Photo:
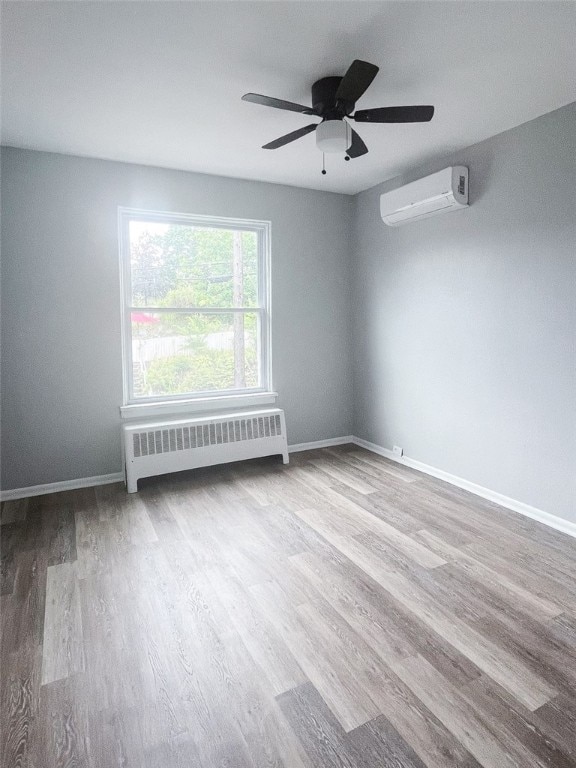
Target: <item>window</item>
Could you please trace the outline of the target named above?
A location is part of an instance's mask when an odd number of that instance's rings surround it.
[[[270,324],[268,278],[270,224],[265,222],[120,209],[120,238],[122,271],[124,389],[126,405],[203,401],[228,396],[266,393],[270,386]]]

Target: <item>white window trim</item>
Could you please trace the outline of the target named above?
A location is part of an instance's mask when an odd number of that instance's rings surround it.
[[[251,220],[147,210],[118,206],[122,359],[123,381],[123,405],[119,408],[122,418],[140,418],[147,415],[154,416],[218,410],[222,408],[241,407],[274,403],[278,395],[272,388],[272,372],[270,262],[271,223],[267,221]],[[132,384],[132,363],[130,322],[131,304],[131,283],[129,249],[129,221],[135,219],[177,223],[256,232],[258,247],[258,295],[264,297],[264,303],[252,310],[260,316],[261,356],[259,360],[261,387],[242,390],[226,390],[222,391],[148,398],[131,398]],[[211,308],[197,308],[203,312]]]
[[[224,409],[239,408],[274,404],[278,396],[277,392],[259,392],[255,393],[242,394],[164,402],[149,402],[126,405],[120,408],[122,419],[176,415],[190,413],[217,411]]]

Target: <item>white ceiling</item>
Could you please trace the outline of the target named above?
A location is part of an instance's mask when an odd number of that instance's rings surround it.
[[[474,143],[576,100],[576,2],[567,2],[251,2],[2,2],[2,144],[232,176],[348,193],[360,191],[437,156]],[[358,103],[358,108],[408,104],[435,104],[436,115],[430,124],[357,126],[370,154],[345,163],[342,156],[327,155],[327,176],[321,176],[321,157],[312,134],[277,151],[262,150],[260,145],[312,121],[309,117],[242,102],[240,97],[249,90],[309,105],[311,83],[326,75],[342,75],[355,57],[367,60],[381,67],[376,80]]]

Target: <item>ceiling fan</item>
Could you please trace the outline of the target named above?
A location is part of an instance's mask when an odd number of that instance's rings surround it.
[[[426,105],[387,107],[359,110],[352,114],[357,100],[363,95],[374,79],[379,70],[377,66],[361,60],[354,60],[343,77],[332,76],[323,78],[314,83],[311,90],[312,99],[312,107],[254,93],[248,93],[241,97],[245,101],[322,118],[320,123],[313,123],[278,138],[264,145],[263,149],[277,149],[316,130],[316,145],[323,152],[346,152],[346,160],[359,157],[367,153],[368,149],[359,135],[351,126],[348,120],[353,120],[360,123],[394,123],[427,122],[432,119],[435,107]]]

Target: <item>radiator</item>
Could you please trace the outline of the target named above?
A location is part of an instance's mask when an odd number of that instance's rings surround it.
[[[123,432],[127,491],[131,493],[136,492],[138,479],[172,472],[270,455],[281,454],[284,462],[288,464],[288,453],[284,412],[280,409],[270,409],[155,423],[123,425]]]

